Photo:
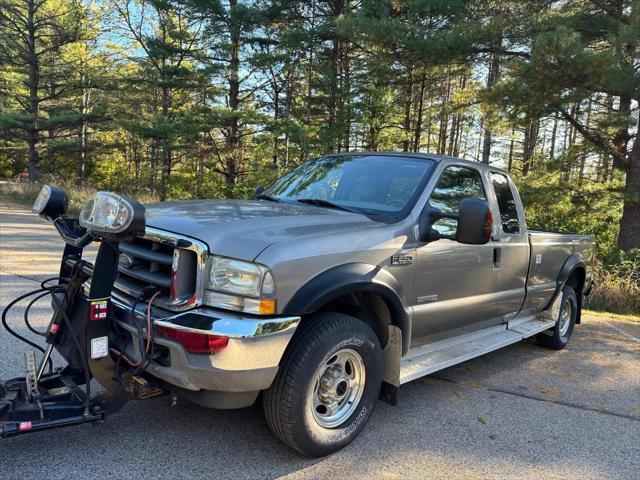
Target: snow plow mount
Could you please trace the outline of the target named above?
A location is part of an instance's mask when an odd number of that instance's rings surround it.
[[[131,398],[144,399],[164,393],[160,385],[152,378],[147,378],[142,367],[134,371],[114,360],[111,342],[116,340],[110,314],[111,293],[118,270],[119,242],[145,232],[145,208],[133,199],[101,191],[88,200],[77,219],[66,216],[68,198],[62,190],[46,185],[36,199],[33,210],[42,217],[51,220],[65,243],[59,276],[42,282],[40,288],[14,299],[2,310],[2,324],[9,333],[41,353],[38,363],[34,349],[25,354],[25,376],[0,382],[0,439],[60,427],[101,422],[109,415],[116,412]],[[46,339],[44,348],[12,330],[7,321],[7,314],[16,303],[34,295],[23,316],[28,329]],[[53,314],[46,331],[38,332],[28,322],[29,309],[36,300],[51,295]],[[94,266],[82,260],[83,249],[93,241],[101,242]],[[52,353],[54,349],[67,361],[66,366],[53,369]],[[104,388],[98,395],[91,395],[92,378]],[[88,294],[84,289],[86,280],[91,280]]]

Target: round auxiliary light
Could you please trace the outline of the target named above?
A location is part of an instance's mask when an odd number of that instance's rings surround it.
[[[145,233],[145,210],[142,204],[128,197],[109,192],[97,192],[85,203],[80,212],[79,221],[82,226],[93,233],[104,234],[101,236],[112,237],[132,236]]]
[[[32,207],[33,212],[39,215],[52,220],[66,213],[68,208],[68,196],[62,189],[49,185],[44,185],[40,191]]]

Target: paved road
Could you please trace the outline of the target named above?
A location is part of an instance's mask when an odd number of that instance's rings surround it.
[[[588,479],[613,478],[640,479],[640,325],[588,316],[576,331],[569,347],[560,353],[540,348],[531,342],[518,344],[403,386],[397,407],[380,403],[366,429],[350,447],[323,459],[301,458],[273,438],[258,407],[235,411],[211,411],[185,402],[170,410],[167,398],[131,403],[101,426],[81,426],[0,441],[0,478],[7,480],[29,478],[67,479],[72,478],[226,478],[347,479],[528,478]],[[22,208],[0,202],[0,307],[15,296],[36,287],[34,280],[55,274],[61,244],[52,228]],[[20,374],[24,346],[2,331],[0,335],[0,374],[5,377]],[[36,325],[46,326],[48,310],[45,302],[33,313]],[[20,316],[12,316],[13,324],[23,333]]]

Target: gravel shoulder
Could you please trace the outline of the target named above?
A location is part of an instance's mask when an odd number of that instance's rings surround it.
[[[334,479],[338,478],[429,479],[450,478],[637,479],[640,466],[640,320],[587,313],[567,349],[557,352],[538,347],[532,342],[520,343],[403,386],[397,407],[381,403],[360,437],[348,448],[323,459],[304,459],[278,442],[270,433],[259,407],[233,411],[213,411],[183,402],[171,410],[167,397],[129,404],[102,425],[69,428],[0,441],[0,477],[7,480],[27,478],[66,479],[80,475],[87,479],[120,478],[238,478]],[[37,287],[37,282],[56,274],[63,244],[52,227],[22,207],[0,199],[0,308],[13,298]],[[21,374],[25,346],[0,330],[0,375],[4,378]],[[44,300],[32,312],[34,326],[45,328],[51,311]],[[18,332],[26,334],[19,307],[9,318]]]

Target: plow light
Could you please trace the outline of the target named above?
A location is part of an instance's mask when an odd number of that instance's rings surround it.
[[[109,192],[96,192],[82,207],[79,220],[81,225],[91,232],[100,236],[117,240],[143,234],[145,230],[145,209],[142,204],[128,197]]]
[[[68,207],[68,196],[62,189],[49,185],[44,185],[40,191],[32,207],[33,212],[41,216],[50,220],[54,220],[60,216],[66,214]]]

